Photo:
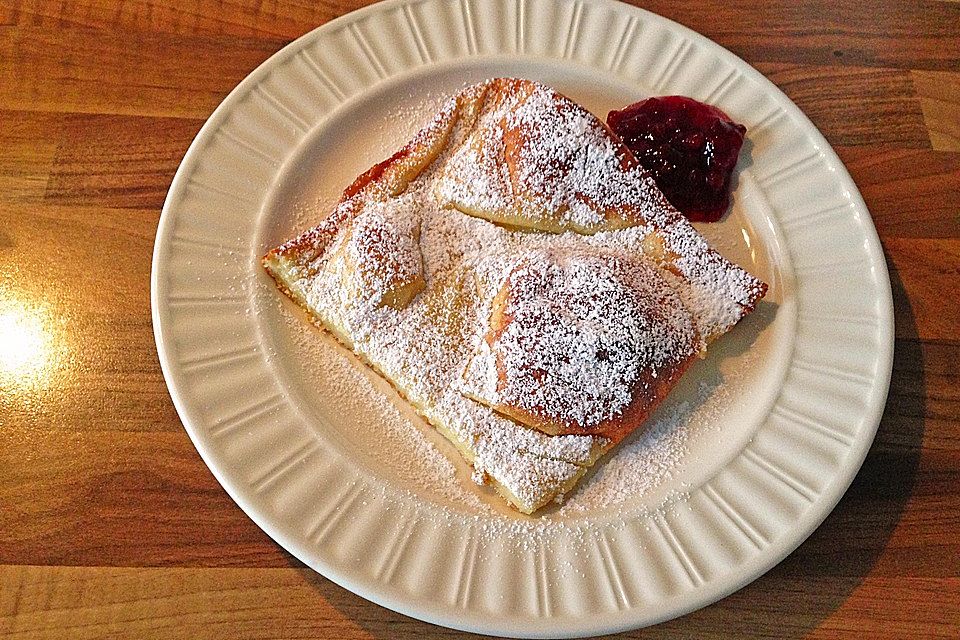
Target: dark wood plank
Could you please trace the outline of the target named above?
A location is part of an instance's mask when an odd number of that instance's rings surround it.
[[[867,4],[821,0],[758,2],[751,0],[710,0],[694,3],[679,3],[663,0],[641,3],[637,0],[631,2],[681,23],[707,36],[752,63],[771,62],[814,64],[850,64],[860,66],[896,67],[903,69],[955,70],[960,54],[960,39],[957,35],[960,18],[960,4],[927,0],[904,2],[897,0],[880,0]]]
[[[955,638],[957,629],[957,621],[960,617],[960,583],[957,579],[929,580],[897,577],[892,579],[868,578],[826,619],[808,636],[811,640],[877,638]]]
[[[183,429],[171,433],[71,431],[67,428],[26,429],[16,424],[21,436],[7,441],[0,451],[0,464],[4,470],[4,481],[0,487],[0,500],[6,507],[0,511],[0,563],[38,565],[176,566],[209,567],[246,566],[286,567],[297,563],[249,519],[229,497],[206,468]]]
[[[149,0],[133,0],[120,7],[113,0],[27,0],[22,3],[18,18],[19,25],[45,29],[88,28],[184,35],[225,35],[269,39],[290,40],[330,20],[367,4],[361,0],[339,0],[332,2],[313,2],[306,0],[266,3],[253,0],[231,0],[221,3],[213,3],[200,0],[187,0],[183,2],[157,2]]]
[[[0,28],[0,104],[1,109],[166,116],[205,118],[236,84],[281,47],[284,41],[251,39],[232,36],[159,35],[148,32],[85,29],[57,30],[30,27]]]
[[[914,2],[884,0],[864,5],[817,0],[758,2],[750,0],[710,0],[694,3],[680,3],[664,0],[648,2],[630,1],[642,7],[693,28],[732,50],[749,61],[818,64],[846,64],[917,69],[954,69],[960,53],[956,24],[960,23],[960,6],[954,3],[925,0]],[[23,26],[60,30],[77,27],[92,27],[109,31],[164,33],[183,35],[224,35],[289,40],[367,3],[357,0],[335,0],[323,3],[304,2],[264,3],[253,0],[234,0],[225,4],[204,2],[197,0],[169,5],[142,0],[124,3],[122,10],[108,0],[34,0],[22,2],[17,20]]]
[[[175,172],[187,148],[203,124],[201,120],[114,115],[84,114],[69,114],[64,116],[59,145],[53,158],[44,199],[50,203],[127,208],[160,208]]]
[[[905,149],[886,145],[866,147],[837,147],[837,152],[847,167],[861,192],[870,211],[881,238],[913,238],[917,237],[938,238],[955,238],[960,236],[960,154],[920,149]]]
[[[859,639],[867,637],[888,640],[907,638],[951,638],[952,622],[957,612],[955,596],[960,584],[954,579],[890,579],[823,578],[810,571],[800,577],[787,575],[778,567],[761,579],[716,604],[682,618],[624,635],[630,638],[684,640],[692,637],[719,640],[730,638],[804,638]],[[921,606],[928,615],[918,616],[915,611]],[[901,608],[893,603],[910,603]],[[919,602],[929,603],[929,609]]]
[[[916,95],[910,72],[904,70],[853,66],[819,66],[763,62],[755,66],[783,90],[804,112],[833,145],[874,145],[891,144],[901,148],[930,148],[930,142],[921,107]]]
[[[960,372],[957,367],[960,356],[960,344],[946,341],[922,341],[916,338],[901,338],[896,341],[893,373],[882,426],[878,433],[872,452],[877,453],[919,456],[924,453],[953,455],[960,454]],[[910,332],[909,321],[905,321],[902,333]]]
[[[887,236],[883,241],[894,286],[894,304],[898,337],[918,337],[923,340],[960,341],[960,314],[958,310],[957,299],[952,293],[956,287],[957,275],[960,271],[960,239],[933,239],[899,238]]]

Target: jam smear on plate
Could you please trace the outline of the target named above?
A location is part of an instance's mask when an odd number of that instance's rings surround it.
[[[658,186],[673,206],[692,221],[710,222],[719,220],[727,210],[730,200],[730,179],[737,162],[746,129],[743,125],[735,123],[720,109],[683,96],[651,97],[608,114],[607,123],[639,160],[640,164],[651,173]]]

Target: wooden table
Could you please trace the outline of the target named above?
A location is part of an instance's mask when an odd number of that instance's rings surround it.
[[[304,637],[375,638],[461,636],[376,607],[306,569],[258,529],[221,489],[189,441],[170,400],[158,364],[151,327],[149,284],[151,252],[161,204],[178,163],[204,120],[234,85],[282,45],[363,2],[344,0],[324,2],[44,0],[0,3],[0,326],[0,544],[0,636],[20,638],[182,637],[255,638]],[[713,38],[764,72],[805,111],[836,148],[865,196],[886,251],[896,307],[896,353],[889,399],[876,442],[849,492],[818,531],[785,561],[750,586],[710,607],[629,637],[923,638],[960,636],[960,129],[960,3],[883,0],[875,2],[716,0],[677,3],[662,0],[647,7]]]

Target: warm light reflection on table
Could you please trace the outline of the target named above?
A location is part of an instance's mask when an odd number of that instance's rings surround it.
[[[41,389],[47,385],[60,365],[65,353],[65,348],[56,331],[50,307],[41,302],[31,302],[0,291],[0,387],[4,394],[20,394]]]

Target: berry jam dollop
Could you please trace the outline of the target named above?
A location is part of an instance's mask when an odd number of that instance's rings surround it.
[[[672,205],[692,221],[710,222],[719,220],[727,210],[730,200],[730,179],[737,162],[746,129],[743,125],[735,123],[720,109],[683,96],[652,97],[608,114],[607,123],[639,160],[640,164],[651,173],[656,183]]]

